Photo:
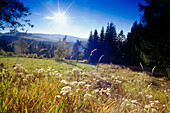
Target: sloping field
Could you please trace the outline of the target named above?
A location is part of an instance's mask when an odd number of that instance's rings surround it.
[[[34,59],[28,58],[6,57],[0,56],[0,106],[0,112],[46,112],[75,113],[73,112],[82,113],[109,113],[128,112],[143,113],[147,112],[156,113],[166,113],[170,111],[170,88],[169,81],[163,78],[157,78],[148,76],[145,72],[132,71],[132,69],[128,67],[121,66],[110,64],[112,65],[106,65],[100,64],[97,71],[95,66],[81,63],[77,63],[73,61],[66,61],[58,62],[51,59]]]

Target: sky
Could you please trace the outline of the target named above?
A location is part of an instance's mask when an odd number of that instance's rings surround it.
[[[100,32],[102,27],[106,28],[106,27],[109,22],[113,22],[115,24],[117,33],[119,33],[121,29],[122,31],[123,29],[125,36],[129,32],[135,20],[140,20],[140,13],[138,9],[138,2],[143,3],[143,0],[19,0],[24,3],[25,6],[29,6],[31,14],[27,19],[31,19],[31,23],[35,26],[33,28],[27,27],[26,26],[26,30],[27,28],[29,33],[36,33],[57,34],[69,35],[84,38],[89,38],[90,32],[91,31],[95,32],[94,31],[96,28],[98,31],[99,34]]]

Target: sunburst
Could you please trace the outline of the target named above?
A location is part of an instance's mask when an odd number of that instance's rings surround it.
[[[58,8],[58,12],[56,13],[48,7],[43,3],[41,2],[53,15],[54,16],[46,16],[45,18],[49,20],[51,20],[56,24],[61,25],[65,25],[67,23],[68,19],[67,15],[66,17],[66,12],[69,10],[72,5],[74,1],[75,0],[73,0],[63,13],[60,12],[59,1],[59,0],[57,2]]]

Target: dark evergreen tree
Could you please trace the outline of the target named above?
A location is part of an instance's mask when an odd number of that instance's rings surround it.
[[[93,35],[91,30],[90,34],[87,44],[85,48],[85,56],[84,54],[85,59],[88,59],[91,53],[92,49],[93,50],[92,46],[93,48]]]
[[[92,51],[96,49],[96,51],[94,51],[90,59],[91,60],[89,61],[94,63],[95,61],[95,63],[99,61],[98,60],[101,55],[100,51],[101,53],[100,49],[99,40],[98,32],[96,29],[94,32],[92,44]]]
[[[118,63],[116,59],[117,51],[118,44],[117,41],[117,35],[115,26],[111,21],[110,25],[108,22],[108,24],[105,35],[104,46],[104,62],[108,63],[112,62],[114,63]]]
[[[103,26],[100,33],[99,42],[99,50],[98,51],[100,52],[100,56],[103,55],[104,55],[105,48],[104,44],[105,40],[105,35],[104,28]],[[103,60],[102,58],[100,62],[103,62]]]
[[[143,31],[143,28],[141,24],[137,24],[137,21],[135,21],[131,29],[131,33],[130,31],[127,35],[127,38],[124,43],[122,49],[122,59],[124,64],[133,65],[139,65],[139,62],[143,62],[142,61],[140,58],[140,54],[137,48],[139,48],[139,46],[141,42],[139,39],[141,38],[141,35]]]
[[[163,72],[165,72],[165,75],[169,75],[167,74],[170,73],[170,30],[170,21],[169,23],[170,17],[170,1],[168,0],[145,0],[147,4],[148,5],[143,5],[139,3],[139,8],[143,13],[142,17],[141,18],[141,24],[142,22],[144,32],[142,33],[140,38],[139,39],[141,43],[140,44],[137,48],[140,53],[141,58],[142,58],[145,63],[151,66],[155,66],[159,67],[162,71]]]

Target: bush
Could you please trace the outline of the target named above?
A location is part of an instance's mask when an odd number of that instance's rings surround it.
[[[1,48],[0,55],[7,56],[7,53],[2,49]]]
[[[14,56],[14,53],[12,52],[7,52],[7,56]]]
[[[25,54],[19,54],[18,57],[27,57],[27,55]]]

